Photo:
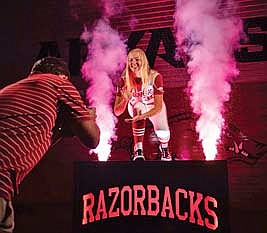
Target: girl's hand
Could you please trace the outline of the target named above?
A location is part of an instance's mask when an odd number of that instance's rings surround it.
[[[120,88],[122,89],[120,90],[123,97],[127,100],[129,100],[132,96],[132,94],[128,91],[126,87],[122,87],[124,88]]]
[[[125,119],[125,122],[128,123],[139,121],[144,119],[142,115],[137,115],[132,118],[129,118]]]

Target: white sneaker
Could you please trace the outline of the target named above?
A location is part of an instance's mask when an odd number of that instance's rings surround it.
[[[132,161],[141,160],[145,160],[145,158],[143,154],[143,151],[141,149],[137,149],[139,150],[136,150],[132,156]]]
[[[161,148],[161,146],[159,150],[160,152],[160,159],[163,161],[171,161],[172,159],[172,157],[170,153],[169,152],[168,148]]]

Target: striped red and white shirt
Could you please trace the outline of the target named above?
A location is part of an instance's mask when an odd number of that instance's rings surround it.
[[[49,148],[52,142],[52,130],[55,125],[55,121],[57,116],[57,111],[59,103],[64,105],[72,118],[84,120],[90,119],[89,113],[79,93],[69,80],[63,78],[56,75],[48,74],[34,74],[18,82],[6,87],[0,91],[0,196],[10,201],[15,190],[24,178],[33,168],[45,154]]]

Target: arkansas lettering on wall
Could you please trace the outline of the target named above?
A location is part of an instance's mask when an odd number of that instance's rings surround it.
[[[183,233],[199,233],[216,232],[225,233],[229,232],[228,213],[228,193],[227,172],[226,161],[175,161],[166,163],[161,161],[150,161],[133,163],[131,162],[79,162],[75,164],[75,191],[73,232],[78,233],[92,232],[119,233],[140,233],[144,232],[149,233],[172,233],[176,232]]]
[[[236,51],[235,56],[238,62],[251,62],[266,61],[267,59],[266,51],[267,47],[266,41],[266,34],[263,33],[266,27],[266,17],[259,17],[255,18],[251,18],[243,19],[244,29],[247,36],[247,41],[241,41],[241,47],[240,51]],[[148,30],[151,34],[146,50],[146,53],[151,67],[154,67],[155,61],[157,56],[161,57],[168,65],[177,68],[184,68],[185,65],[182,59],[176,60],[175,57],[175,52],[176,46],[174,36],[171,28],[161,28]],[[78,38],[68,39],[69,49],[69,66],[72,75],[79,75],[80,73],[81,65],[84,61],[86,57],[86,45]],[[40,49],[38,55],[38,59],[49,55],[52,56],[60,57],[59,47],[57,41],[44,41],[40,43]],[[134,31],[129,34],[127,44],[128,48],[131,49],[137,47],[139,42],[145,35],[146,29],[141,31]],[[249,51],[249,47],[254,45],[259,45],[262,49],[258,51]],[[165,54],[159,54],[159,47],[161,42],[163,43]],[[249,29],[259,28],[261,30],[255,33]]]

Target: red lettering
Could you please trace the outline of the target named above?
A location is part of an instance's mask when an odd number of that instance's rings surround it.
[[[167,210],[169,210],[169,216],[167,217],[172,218],[174,218],[174,214],[172,205],[171,200],[170,191],[168,186],[165,187],[164,195],[163,204],[161,214],[162,217],[166,217],[167,216],[166,211]]]
[[[204,200],[204,207],[208,215],[212,217],[213,219],[213,223],[210,222],[208,218],[205,218],[205,223],[206,227],[212,230],[214,230],[218,228],[218,218],[215,212],[216,211],[211,210],[209,207],[209,203],[212,203],[213,205],[213,207],[217,208],[217,200],[214,198],[210,196],[207,196]]]
[[[99,191],[98,201],[96,207],[95,197],[93,193],[88,193],[82,196],[83,202],[83,212],[82,225],[83,225],[109,217],[111,218],[118,217],[121,215],[125,216],[134,215],[142,215],[155,216],[159,215],[166,218],[174,219],[173,202],[169,186],[165,186],[162,203],[160,197],[161,191],[157,185],[148,185],[145,187],[142,185],[133,185],[133,187],[126,185],[128,186],[123,186],[121,191],[119,187],[110,187],[108,190],[108,202],[106,203],[104,190]],[[206,227],[211,230],[216,230],[218,227],[218,217],[216,213],[218,202],[214,197],[209,196],[205,196],[201,193],[190,191],[180,188],[175,190],[175,213],[177,218],[182,221],[188,220],[191,223]],[[106,204],[108,204],[111,203],[107,214]],[[188,205],[183,204],[189,204],[190,210],[186,209]]]
[[[90,221],[89,222],[93,222],[95,220],[94,215],[92,209],[94,205],[94,195],[92,193],[88,193],[88,194],[83,195],[83,216],[82,225],[84,225],[88,223],[88,220]],[[90,200],[90,202],[88,205],[88,201]],[[89,214],[89,219],[88,219],[87,215],[88,216]]]
[[[181,213],[180,210],[180,195],[181,193],[184,197],[185,198],[187,199],[187,194],[186,190],[178,188],[175,193],[176,207],[176,216],[177,216],[179,220],[185,221],[188,217],[188,212],[185,211],[183,216]]]
[[[147,185],[148,195],[148,207],[147,214],[151,216],[156,216],[159,212],[159,190],[156,185]],[[156,209],[152,210],[152,204],[156,205],[155,206],[155,208]],[[154,198],[153,196],[152,198],[152,192],[156,193],[155,194]]]
[[[132,211],[132,188],[131,190],[130,186],[124,186],[121,191],[121,213],[125,216],[129,216]],[[129,192],[128,193],[129,200],[128,201],[129,205],[127,210],[126,211],[125,205],[126,201],[125,203],[125,192]]]
[[[197,224],[201,226],[205,225],[204,224],[204,222],[201,216],[199,208],[199,205],[203,198],[203,195],[201,193],[197,193],[197,197],[195,201],[192,199],[194,199],[195,193],[193,191],[189,191],[190,201],[190,215],[189,220],[191,223],[195,223],[195,218],[194,214],[196,211],[197,217]]]
[[[116,208],[115,212],[114,210],[113,212],[114,207],[119,195],[119,188],[117,187],[112,187],[114,188],[110,188],[108,189],[109,193],[108,194],[110,198],[114,192],[114,198],[112,200],[109,210],[108,214],[110,218],[114,217],[118,217],[119,215],[119,208]]]
[[[98,220],[100,220],[100,215],[102,212],[102,219],[106,219],[107,218],[106,203],[105,205],[104,191],[102,190],[100,190],[98,202],[97,210],[95,218],[96,222]]]
[[[145,197],[145,190],[143,186],[144,185],[135,185],[133,186],[134,194],[134,208],[133,213],[134,215],[138,215],[139,214],[138,209],[138,203],[141,208],[141,215],[146,215],[146,211],[144,207],[144,202],[143,204]],[[138,196],[138,190],[140,194],[141,191],[141,196]]]

